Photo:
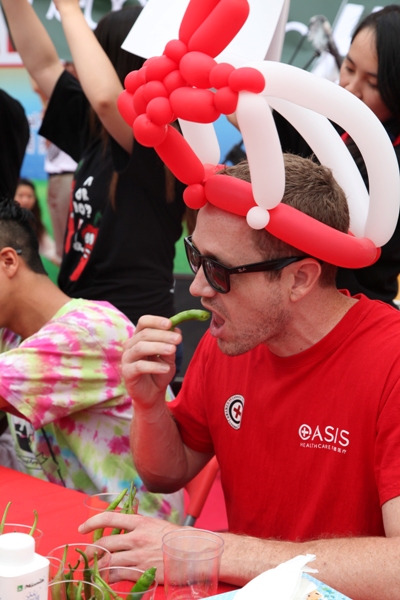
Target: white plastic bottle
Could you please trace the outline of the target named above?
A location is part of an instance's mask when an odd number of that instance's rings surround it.
[[[49,563],[48,559],[35,553],[35,543],[33,537],[23,533],[15,532],[0,535],[0,600],[47,600],[48,596],[48,585]]]

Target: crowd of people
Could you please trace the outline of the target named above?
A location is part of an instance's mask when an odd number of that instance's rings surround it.
[[[15,149],[0,166],[0,411],[5,411],[20,467],[35,476],[88,493],[121,489],[133,480],[138,490],[140,515],[100,514],[81,524],[82,533],[109,526],[125,529],[124,536],[107,536],[97,542],[112,552],[112,564],[129,564],[142,569],[157,565],[157,578],[163,582],[161,536],[183,523],[183,488],[216,454],[219,464],[230,529],[225,534],[220,579],[241,586],[258,574],[300,554],[314,554],[319,579],[357,600],[399,595],[400,509],[400,315],[394,303],[400,269],[400,224],[373,266],[355,270],[338,269],[262,230],[251,229],[244,218],[208,203],[200,209],[184,245],[194,276],[190,291],[212,314],[210,326],[194,354],[177,398],[171,398],[170,386],[180,359],[182,333],[171,328],[170,316],[174,313],[173,257],[187,211],[183,199],[183,186],[165,166],[153,149],[139,145],[116,107],[126,74],[141,67],[144,60],[119,47],[140,13],[140,7],[129,7],[105,15],[92,33],[76,0],[54,0],[73,59],[75,76],[65,69],[46,30],[28,0],[0,0],[14,42],[27,70],[48,100],[40,133],[78,163],[73,177],[58,286],[48,279],[40,258],[40,218],[32,219],[35,197],[27,180],[19,179],[27,132],[22,107],[6,94],[0,96],[22,134],[10,131]],[[368,15],[356,28],[341,68],[339,84],[366,104],[380,120],[400,158],[400,5],[391,5]],[[282,202],[343,233],[349,231],[349,211],[345,194],[327,167],[320,165],[294,127],[277,113],[273,114],[282,145],[286,183]],[[356,143],[343,131],[342,136],[368,187],[368,174]],[[224,175],[251,183],[248,163],[222,168]],[[31,203],[22,201],[29,191]]]

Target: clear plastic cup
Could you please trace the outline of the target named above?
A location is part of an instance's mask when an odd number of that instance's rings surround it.
[[[111,566],[108,570],[99,569],[99,576],[104,579],[103,575],[108,574],[109,578],[108,585],[118,596],[121,600],[154,600],[155,593],[157,588],[157,582],[156,580],[150,585],[148,590],[143,592],[143,591],[132,592],[132,589],[144,571],[132,567],[116,566]],[[96,581],[101,587],[100,583],[96,579]]]
[[[64,577],[68,574],[72,575],[71,579],[81,580],[86,578],[90,579],[91,574],[84,573],[86,567],[84,558],[81,553],[84,553],[88,561],[88,566],[92,571],[95,567],[95,559],[98,567],[104,569],[104,579],[108,580],[107,572],[111,559],[111,553],[107,550],[96,544],[72,543],[56,547],[48,553],[47,558],[51,561],[53,558],[59,560],[62,564]]]
[[[18,524],[5,522],[3,529],[3,534],[15,532],[29,534],[33,525]],[[34,539],[35,543],[35,551],[37,554],[39,549],[41,540],[43,536],[43,531],[37,528],[36,528],[32,535]]]
[[[118,492],[114,493],[104,492],[85,497],[84,504],[87,510],[87,519],[97,514],[103,513],[108,508],[110,504],[116,500],[120,493]],[[137,514],[139,505],[139,500],[135,497],[133,500],[132,506],[133,514]],[[124,500],[122,500],[119,506],[112,510],[111,512],[121,512]],[[105,528],[102,535],[106,536],[111,534],[113,528]],[[91,534],[91,538],[95,543],[94,536],[94,531]]]
[[[104,589],[95,584],[83,582],[82,580],[60,581],[56,580],[49,583],[48,590],[48,600],[70,600],[72,597],[75,600],[87,600],[87,598],[98,600],[104,600],[105,598]]]
[[[217,591],[221,556],[223,552],[224,542],[221,536],[210,531],[194,529],[178,529],[170,532],[164,536],[162,545],[164,568],[164,587],[167,600],[195,600],[215,595]]]

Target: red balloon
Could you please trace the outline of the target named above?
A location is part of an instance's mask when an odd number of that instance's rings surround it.
[[[144,97],[144,93],[145,85],[141,85],[136,91],[133,96],[133,107],[136,112],[138,115],[142,114],[146,112],[147,103]]]
[[[200,51],[214,57],[221,53],[237,34],[247,19],[249,12],[249,5],[247,0],[220,0],[214,9],[193,34],[187,44],[189,51]]]
[[[188,185],[199,183],[204,179],[204,168],[200,160],[180,133],[173,127],[170,124],[167,128],[168,132],[165,140],[161,144],[156,146],[155,149],[161,159],[178,179],[182,182]]]
[[[169,58],[165,55],[161,55],[163,56],[155,57],[146,67],[146,80],[147,82],[155,80],[162,81],[167,74],[177,69],[178,65],[177,63]]]
[[[157,125],[165,125],[175,120],[174,114],[172,110],[170,102],[168,98],[161,97],[155,98],[150,101],[147,106],[146,113],[150,120],[154,122]]]
[[[205,180],[205,193],[208,200],[214,205],[220,208],[241,216],[246,216],[248,211],[256,205],[253,196],[251,184],[243,180],[221,174],[217,174]]]
[[[187,84],[185,80],[182,76],[179,70],[175,70],[167,75],[164,79],[163,83],[168,93],[170,94],[176,89],[183,87],[187,87]]]
[[[290,206],[281,202],[274,208],[269,210],[270,219],[265,229],[279,239],[310,255],[332,264],[347,268],[359,268],[373,264],[379,257],[380,251],[371,240],[364,238],[357,238],[334,229]],[[207,179],[204,184],[205,194],[208,201],[223,210],[245,217],[250,209],[257,206],[253,197],[251,183],[221,174],[218,174]]]
[[[222,114],[228,115],[233,113],[236,111],[238,99],[238,93],[233,91],[230,87],[223,87],[215,93],[214,101],[216,109]]]
[[[119,96],[117,100],[117,106],[120,113],[123,118],[128,125],[132,126],[133,123],[137,116],[136,112],[134,111],[133,104],[133,95],[127,91],[125,89]]]
[[[145,72],[142,68],[131,72],[125,77],[124,83],[125,89],[133,95],[139,87],[145,83]]]
[[[161,97],[168,97],[168,93],[163,83],[159,81],[154,80],[149,82],[144,85],[143,94],[144,99],[147,103],[154,98]]]
[[[180,40],[170,40],[166,45],[164,50],[164,54],[169,58],[174,61],[178,64],[182,58],[187,52],[187,47],[185,43]]]
[[[264,90],[265,86],[265,80],[263,75],[256,69],[249,67],[243,67],[235,70],[229,77],[229,85],[233,90],[238,92],[242,91],[246,91],[258,94]]]
[[[180,61],[179,68],[182,75],[188,84],[195,87],[208,89],[210,86],[209,73],[216,64],[215,60],[206,54],[199,52],[188,52]]]
[[[167,126],[159,126],[150,121],[146,114],[142,114],[137,117],[134,123],[133,128],[134,137],[141,145],[148,147],[153,147],[163,142],[167,136]]]
[[[203,207],[207,202],[205,194],[203,184],[198,183],[187,186],[183,193],[183,198],[186,205],[190,208],[197,210]]]
[[[235,69],[233,66],[227,63],[219,63],[214,66],[210,73],[210,83],[211,87],[217,89],[228,86],[229,78],[231,74]]]
[[[198,89],[188,87],[186,88],[180,88],[174,91],[170,96],[171,107],[176,116],[183,119],[199,123],[209,123],[213,122],[219,118],[220,114],[215,107],[214,102],[214,94],[210,90]]]
[[[179,39],[187,44],[193,34],[213,10],[220,0],[191,0],[182,19],[179,31]]]

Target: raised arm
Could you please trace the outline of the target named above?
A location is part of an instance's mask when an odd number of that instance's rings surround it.
[[[20,55],[25,66],[29,73],[38,84],[47,97],[51,96],[56,83],[63,70],[57,52],[49,35],[32,7],[27,0],[0,0],[6,16],[12,38],[17,50]]]
[[[133,145],[133,138],[132,129],[125,122],[119,113],[117,106],[117,98],[124,89],[110,60],[100,45],[85,19],[78,0],[55,0],[55,4],[60,13],[63,28],[78,76],[79,81],[88,100],[107,131],[127,152],[131,153]]]
[[[128,391],[133,400],[134,414],[131,430],[131,448],[136,466],[143,480],[150,491],[171,492],[181,488],[184,484],[195,476],[212,456],[195,452],[183,444],[178,428],[167,407],[165,400],[166,390],[175,373],[175,359],[176,345],[182,341],[181,333],[174,331],[170,331],[171,321],[161,317],[145,316],[140,318],[135,333],[126,346],[122,361],[122,371]]]

